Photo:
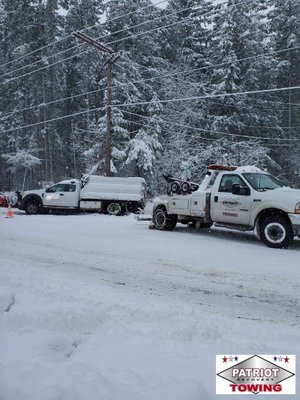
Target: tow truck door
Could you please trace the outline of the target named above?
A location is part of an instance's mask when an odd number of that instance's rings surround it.
[[[211,200],[211,216],[213,221],[231,224],[245,225],[246,226],[250,225],[250,218],[252,201],[251,190],[247,184],[240,175],[232,173],[228,173],[224,174],[220,174],[214,185]],[[243,189],[240,194],[233,194],[232,189],[233,185],[238,185]]]

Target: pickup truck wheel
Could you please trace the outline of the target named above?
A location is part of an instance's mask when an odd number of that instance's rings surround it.
[[[268,246],[272,248],[288,248],[292,244],[294,235],[292,228],[289,222],[283,217],[279,216],[275,217],[268,217],[263,220],[260,225],[260,236],[262,241]]]
[[[169,215],[164,207],[159,207],[157,208],[156,208],[153,214],[153,222],[156,228],[156,229],[160,230],[173,231],[177,223],[177,215]]]
[[[113,215],[117,216],[121,215],[122,211],[122,207],[119,203],[111,202],[113,203],[109,203],[107,207],[107,212],[109,215]]]
[[[32,200],[28,200],[25,206],[25,212],[28,214],[33,215],[38,213],[40,206],[40,204],[36,201]]]

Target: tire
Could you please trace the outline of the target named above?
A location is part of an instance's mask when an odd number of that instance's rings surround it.
[[[177,194],[180,193],[180,185],[179,183],[175,181],[176,182],[172,182],[170,186],[170,190],[173,194]]]
[[[118,216],[122,214],[122,207],[119,203],[115,202],[112,202],[107,205],[107,213],[110,215]]]
[[[30,200],[26,202],[25,208],[25,212],[30,215],[34,215],[38,213],[40,208],[40,204],[36,201],[32,200]]]
[[[174,230],[175,227],[177,223],[177,215],[172,215],[167,213],[165,207],[157,207],[154,212],[153,215],[153,222],[156,229],[161,230],[170,231]]]
[[[189,193],[190,191],[190,184],[188,182],[184,182],[183,184],[182,182],[181,189],[182,193],[185,194]]]
[[[263,219],[260,225],[260,237],[263,242],[269,247],[274,248],[288,248],[292,244],[294,235],[291,225],[284,217],[280,216],[273,217],[267,217]]]

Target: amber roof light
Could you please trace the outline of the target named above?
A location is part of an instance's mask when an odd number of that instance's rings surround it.
[[[209,170],[226,171],[233,171],[237,169],[237,167],[235,166],[228,166],[220,165],[214,164],[216,165],[210,165],[206,168]]]

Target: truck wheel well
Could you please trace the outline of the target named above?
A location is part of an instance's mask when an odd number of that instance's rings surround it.
[[[22,209],[24,209],[27,214],[37,214],[42,207],[42,202],[39,196],[35,194],[30,195],[29,193],[29,195],[25,197],[23,201],[23,205]]]
[[[165,209],[163,210],[167,211],[167,209],[165,205],[161,204],[157,206],[156,206],[154,210],[154,211],[158,209]]]
[[[275,208],[270,208],[262,210],[259,214],[258,214],[255,225],[259,225],[264,218],[271,217],[279,216],[283,217],[289,222],[290,222],[286,212],[285,212],[282,210]]]
[[[23,200],[23,204],[25,205],[28,201],[34,201],[38,203],[40,204],[38,205],[42,205],[42,201],[40,197],[41,196],[39,196],[35,194],[33,194],[29,195],[31,194],[27,195]]]

